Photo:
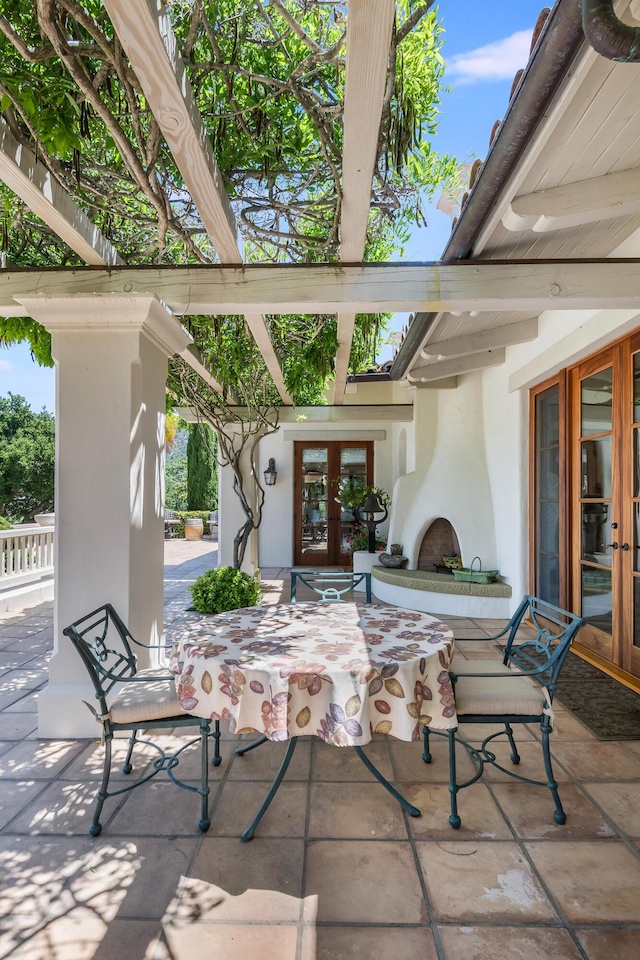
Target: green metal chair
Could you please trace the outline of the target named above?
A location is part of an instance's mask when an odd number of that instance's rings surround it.
[[[342,596],[364,582],[366,602],[371,604],[371,576],[370,572],[355,573],[351,571],[295,571],[291,572],[291,581],[290,598],[292,603],[296,602],[297,584],[298,580],[320,596],[322,601],[337,602],[342,601]],[[328,583],[331,586],[323,586]]]
[[[448,732],[450,780],[449,784],[451,811],[448,823],[457,829],[461,822],[457,807],[457,792],[476,782],[482,775],[485,764],[489,763],[520,782],[547,787],[551,792],[555,805],[554,819],[559,825],[566,822],[551,762],[549,739],[552,728],[552,704],[560,671],[575,637],[583,622],[580,617],[527,594],[505,628],[489,640],[499,641],[503,637],[507,638],[501,664],[490,660],[457,661],[450,674],[454,689],[457,719],[466,724],[500,724],[503,728],[485,738],[478,749],[457,736],[456,728]],[[511,749],[510,759],[513,765],[518,765],[520,760],[511,725],[516,724],[540,724],[543,759],[547,781],[538,781],[521,776],[499,764],[494,753],[487,747],[495,738],[506,735]],[[475,776],[463,783],[457,783],[455,747],[458,742],[463,744],[476,767]],[[527,614],[535,635],[518,642],[516,636]],[[425,726],[423,761],[431,762],[429,743],[430,730]]]
[[[208,737],[214,737],[214,754],[211,762],[215,767],[221,763],[219,748],[220,729],[218,720],[211,732],[211,720],[190,716],[181,710],[175,688],[175,678],[161,669],[137,670],[135,648],[158,649],[135,640],[111,604],[106,604],[64,628],[63,633],[73,642],[91,678],[99,708],[86,704],[101,725],[105,750],[103,774],[90,833],[95,837],[102,831],[100,816],[105,800],[129,791],[145,783],[164,770],[177,786],[199,794],[201,798],[200,832],[205,832],[210,826],[208,811]],[[131,761],[134,748],[139,742],[152,747],[159,753],[147,775],[120,789],[108,791],[111,768],[112,739],[115,733],[123,730],[132,731],[122,772],[129,775],[133,769]],[[152,728],[194,727],[197,723],[200,729],[199,736],[189,741],[173,754],[166,754],[154,740],[137,739],[138,732]],[[199,741],[201,754],[201,779],[198,787],[180,781],[173,773],[183,751]]]

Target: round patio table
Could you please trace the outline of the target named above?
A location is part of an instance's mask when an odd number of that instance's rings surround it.
[[[406,741],[419,741],[424,724],[437,731],[457,727],[454,697],[448,670],[454,651],[453,633],[444,623],[426,614],[388,606],[339,602],[315,602],[245,608],[213,616],[196,636],[184,637],[173,645],[170,668],[176,677],[177,694],[183,710],[196,716],[228,721],[231,732],[261,734],[263,738],[236,751],[239,755],[267,740],[289,741],[287,753],[262,809],[242,839],[249,839],[280,785],[299,736],[315,735],[329,744],[354,747],[366,766],[414,817],[420,814],[378,772],[360,748],[376,734],[388,734]]]

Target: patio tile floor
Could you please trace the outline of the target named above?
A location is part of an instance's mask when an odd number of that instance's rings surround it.
[[[396,960],[541,960],[637,960],[640,934],[640,742],[599,743],[575,717],[559,708],[552,747],[568,824],[556,826],[549,792],[514,783],[494,770],[459,796],[462,829],[449,828],[446,741],[433,737],[431,765],[421,763],[421,746],[377,737],[366,749],[372,760],[423,813],[411,819],[371,777],[353,752],[329,747],[317,740],[301,741],[282,786],[250,845],[238,839],[263,797],[285,747],[271,743],[241,758],[233,756],[234,736],[222,734],[223,763],[210,771],[212,823],[207,835],[197,833],[198,798],[159,779],[105,805],[104,832],[95,840],[88,835],[103,748],[94,740],[50,741],[37,737],[36,697],[52,642],[51,604],[0,617],[0,957],[20,960],[359,960],[391,955]],[[168,637],[199,629],[200,616],[189,611],[188,584],[217,561],[214,542],[166,542],[166,624]],[[288,570],[262,570],[266,603],[287,602]],[[539,765],[538,731],[517,731],[523,772]],[[463,636],[489,636],[498,623],[446,617]],[[187,779],[199,776],[195,755],[180,767]],[[143,750],[133,776],[141,776],[152,754]],[[465,643],[460,655],[473,658],[477,650]],[[482,738],[483,729],[463,733],[470,741]],[[156,739],[168,741],[174,736],[162,730]]]

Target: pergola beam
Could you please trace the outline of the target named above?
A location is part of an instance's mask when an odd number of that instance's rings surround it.
[[[364,257],[372,184],[377,154],[395,6],[394,0],[350,0],[347,19],[347,47],[344,104],[344,138],[342,172],[342,193],[340,258],[343,263],[361,263]],[[356,315],[346,311],[338,315],[338,348],[335,367],[334,404],[343,403]]]
[[[222,263],[242,264],[242,256],[238,246],[236,222],[207,131],[204,127],[165,7],[157,0],[105,0],[105,7],[140,82],[151,109],[159,125],[215,249]],[[285,388],[281,370],[270,339],[264,316],[256,308],[246,317],[247,325],[260,349],[284,404],[293,402]]]
[[[273,314],[304,313],[447,311],[479,312],[520,311],[530,313],[550,309],[640,309],[640,258],[624,259],[485,262],[411,265],[374,264],[363,266],[318,265],[282,265],[131,267],[111,269],[85,268],[62,268],[30,270],[0,270],[0,315],[26,315],[16,308],[16,300],[34,293],[72,297],[77,294],[103,296],[123,293],[156,294],[177,315],[252,313],[258,310]]]
[[[5,121],[0,117],[0,179],[73,250],[88,264],[97,266],[122,264],[122,260],[115,249],[57,181],[51,175],[44,165],[38,162],[34,152],[17,142]]]

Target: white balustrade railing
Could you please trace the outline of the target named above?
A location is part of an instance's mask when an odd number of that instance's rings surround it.
[[[53,527],[29,527],[22,529],[13,529],[0,532],[0,589],[39,579],[44,575],[52,573],[54,565],[54,535],[55,531]]]

